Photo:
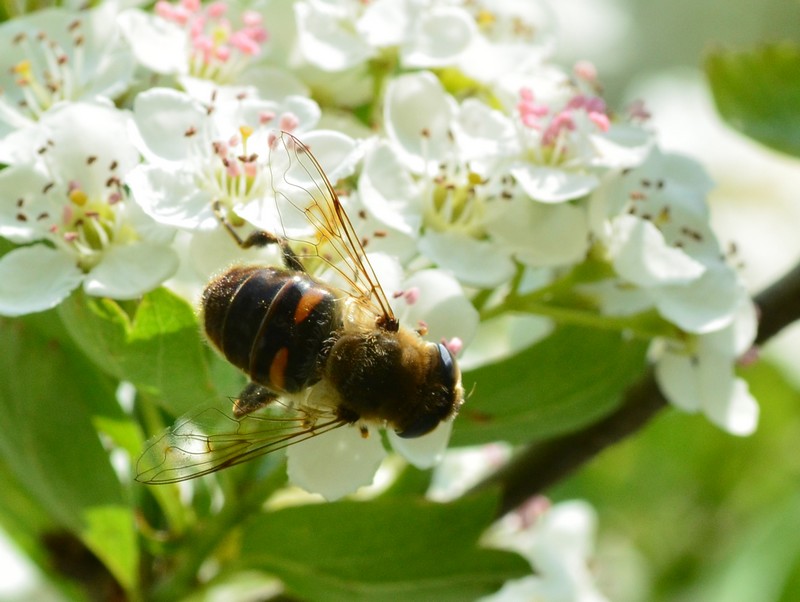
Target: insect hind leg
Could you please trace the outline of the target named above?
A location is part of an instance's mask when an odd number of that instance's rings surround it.
[[[212,206],[215,214],[218,220],[240,248],[245,249],[254,247],[259,248],[272,244],[278,244],[282,253],[285,266],[289,269],[297,271],[305,272],[305,268],[298,257],[291,248],[285,239],[263,230],[256,230],[243,239],[238,233],[223,212],[221,205],[219,201],[215,201]]]
[[[264,387],[256,383],[250,382],[244,388],[239,395],[234,401],[233,408],[233,413],[236,418],[240,418],[258,410],[268,405],[277,399],[278,395]]]

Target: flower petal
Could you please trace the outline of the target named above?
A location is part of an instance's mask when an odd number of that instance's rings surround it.
[[[421,469],[430,468],[440,462],[447,448],[453,426],[453,420],[447,420],[442,422],[431,432],[423,436],[409,439],[398,436],[394,431],[388,430],[387,435],[394,450],[402,455],[414,466]]]
[[[165,280],[174,274],[178,267],[178,257],[170,247],[141,242],[128,245],[116,245],[106,251],[101,262],[89,272],[84,282],[84,289],[89,295],[110,297],[116,299],[130,299],[138,297],[155,288]]]
[[[84,273],[77,267],[74,257],[43,245],[34,245],[13,250],[0,258],[0,315],[15,316],[46,310],[56,306],[74,290],[84,278]]]
[[[453,230],[443,232],[429,231],[424,234],[419,243],[420,251],[444,270],[449,271],[461,282],[467,285],[482,288],[493,288],[509,280],[515,274],[515,265],[509,254],[490,241],[476,239],[468,235]]]
[[[682,250],[668,245],[662,234],[652,222],[624,214],[613,221],[613,233],[609,248],[616,271],[628,281],[645,288],[661,285],[676,284],[684,284],[695,281],[703,275],[705,268],[701,263],[693,259]]]
[[[738,281],[734,272],[724,263],[706,270],[702,277],[695,281],[685,285],[678,285],[659,288],[654,295],[656,306],[661,315],[686,331],[699,334],[708,333],[722,329],[732,323],[738,309],[748,298],[746,291]]]
[[[382,143],[367,155],[358,183],[359,197],[366,208],[379,220],[391,227],[405,234],[412,235],[418,231],[422,218],[421,200],[413,180],[406,170],[396,153],[388,144]]]
[[[190,230],[198,229],[207,230],[217,228],[218,221],[211,208],[212,198],[209,192],[198,188],[194,174],[176,167],[161,167],[150,165],[142,165],[129,172],[125,182],[130,188],[134,199],[146,214],[158,223]]]
[[[493,204],[487,212],[486,227],[492,237],[515,254],[518,259],[528,265],[538,267],[558,266],[583,260],[589,247],[589,237],[587,217],[584,209],[567,204],[550,205],[534,202],[527,198],[517,197],[501,204]]]
[[[747,384],[744,380],[737,378],[733,381],[730,393],[725,403],[706,408],[706,413],[711,421],[716,424],[730,434],[741,436],[751,435],[756,430],[759,417],[759,407],[757,402],[750,392]]]
[[[547,318],[526,314],[512,314],[508,313],[486,321],[481,321],[474,339],[459,360],[460,367],[465,371],[502,360],[516,354],[548,336],[554,330],[553,322]]]
[[[165,74],[185,73],[188,69],[188,41],[186,31],[162,18],[137,9],[130,9],[121,12],[117,19],[122,33],[128,42],[137,60],[144,66],[156,73]]]
[[[470,44],[476,31],[475,20],[463,9],[456,7],[437,7],[425,12],[414,26],[412,35],[401,50],[401,59],[404,66],[414,68],[440,67],[454,62],[458,57]]]
[[[309,492],[321,494],[327,501],[333,501],[353,492],[360,487],[371,483],[377,470],[386,454],[379,436],[375,432],[366,438],[362,437],[356,427],[344,426],[293,445],[287,450],[288,464],[287,470],[290,481]]]
[[[448,340],[458,336],[467,346],[474,337],[479,323],[478,312],[466,297],[460,285],[453,277],[443,270],[430,269],[417,272],[407,279],[404,285],[404,289],[418,288],[420,293],[415,303],[407,306],[401,317],[401,321],[410,327],[414,327],[422,320],[429,328],[426,338],[432,341]]]
[[[334,10],[323,10],[323,3],[298,2],[294,6],[298,35],[299,48],[307,61],[326,71],[340,71],[366,61],[374,52],[353,28],[348,19],[339,17]]]
[[[453,147],[448,136],[455,111],[454,102],[446,93],[437,78],[427,71],[400,76],[392,80],[387,88],[384,112],[387,136],[398,144],[402,159],[412,171],[419,173],[435,169]]]
[[[660,389],[671,404],[686,412],[693,413],[700,410],[701,404],[694,368],[690,356],[666,351],[658,360],[655,366],[655,376]]]
[[[190,131],[195,131],[199,137],[207,126],[208,114],[201,104],[187,95],[172,89],[160,88],[153,88],[137,95],[134,104],[134,117],[140,150],[152,162],[167,161],[181,161],[191,157],[192,149],[196,147],[195,137],[185,135]]]
[[[78,182],[84,192],[91,196],[101,196],[108,193],[109,164],[115,163],[114,173],[119,177],[125,176],[140,160],[139,153],[131,142],[129,135],[131,120],[129,112],[116,109],[113,105],[80,102],[66,104],[49,112],[40,122],[49,139],[47,152],[53,165],[61,174],[69,174],[70,179]]]
[[[546,167],[538,167],[528,164],[517,164],[511,168],[510,172],[524,190],[531,198],[543,203],[561,203],[582,197],[588,194],[597,187],[599,181],[597,177],[593,175],[575,173],[565,170]]]
[[[0,171],[0,206],[0,235],[16,243],[26,243],[42,238],[47,234],[46,228],[41,221],[35,218],[44,212],[49,213],[54,209],[45,195],[40,194],[50,180],[46,175],[31,165],[9,166]]]

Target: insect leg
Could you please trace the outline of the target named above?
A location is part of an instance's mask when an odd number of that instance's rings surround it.
[[[274,401],[279,396],[257,383],[249,382],[241,392],[239,396],[234,402],[233,409],[233,413],[236,418],[240,418],[260,409]]]
[[[239,247],[246,249],[253,247],[264,247],[270,244],[278,244],[281,249],[286,267],[292,270],[297,271],[305,272],[305,268],[287,242],[286,239],[279,237],[263,230],[255,230],[248,237],[244,239],[238,234],[226,216],[224,215],[219,201],[215,201],[212,206],[214,213],[219,221],[231,236]]]

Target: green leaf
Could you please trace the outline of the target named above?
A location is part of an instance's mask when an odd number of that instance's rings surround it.
[[[627,340],[618,333],[573,327],[562,327],[542,342],[503,362],[471,371],[464,376],[464,386],[469,396],[455,424],[452,445],[467,445],[503,440],[514,444],[525,443],[572,431],[595,421],[611,412],[620,403],[624,390],[642,375],[645,365],[646,342]]]
[[[747,136],[773,149],[796,156],[800,156],[800,56],[800,48],[793,44],[783,44],[766,46],[757,50],[739,53],[720,51],[712,53],[707,59],[705,67],[718,111],[729,124]]]
[[[482,531],[493,519],[496,508],[494,497],[485,495],[460,500],[451,504],[438,504],[414,497],[373,500],[369,502],[345,502],[295,507],[256,516],[245,524],[242,545],[242,561],[245,565],[270,572],[283,580],[291,594],[302,599],[334,601],[473,600],[498,588],[504,581],[531,573],[531,568],[521,557],[505,552],[478,548],[476,543]]]
[[[190,305],[164,288],[159,288],[143,296],[132,319],[115,301],[76,294],[61,304],[59,312],[69,333],[84,352],[100,367],[120,380],[128,380],[143,392],[154,397],[167,409],[175,415],[183,414],[194,406],[216,396],[209,368],[209,352],[201,338],[196,318]]]
[[[101,559],[125,588],[131,589],[136,581],[137,569],[135,560],[137,553],[131,509],[125,504],[120,485],[92,424],[92,408],[110,405],[105,401],[88,401],[97,396],[114,396],[106,378],[98,375],[80,355],[72,353],[55,339],[46,339],[22,320],[0,319],[0,433],[0,456],[17,480],[55,522],[74,533]],[[95,518],[101,508],[106,517],[102,522]]]

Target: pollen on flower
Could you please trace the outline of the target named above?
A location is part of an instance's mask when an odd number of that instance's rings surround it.
[[[411,287],[405,291],[404,290],[403,297],[408,305],[413,305],[419,300],[420,296],[420,289],[417,287]]]
[[[75,188],[68,192],[68,197],[71,202],[76,205],[80,206],[84,206],[88,201],[88,197],[84,191],[79,188]]]
[[[458,355],[463,348],[463,341],[458,337],[453,337],[450,339],[441,341],[453,355]]]
[[[519,90],[520,99],[516,107],[523,125],[529,128],[537,129],[539,120],[547,114],[549,110],[547,106],[543,105],[537,105],[534,101],[534,95],[530,88],[524,87]]]
[[[577,77],[588,82],[593,83],[597,81],[598,73],[595,65],[589,61],[583,60],[578,62],[574,65],[573,72]]]
[[[242,137],[243,143],[246,143],[247,139],[252,135],[254,130],[251,126],[243,125],[239,127],[239,131]]]
[[[260,54],[269,35],[261,23],[260,16],[252,11],[247,11],[240,16],[243,26],[237,29],[228,15],[229,7],[226,2],[215,2],[204,7],[199,1],[183,1],[177,6],[161,0],[156,5],[156,13],[163,18],[179,25],[187,30],[191,52],[190,71],[194,76],[223,83],[231,81],[247,64],[247,60]]]
[[[284,131],[291,132],[295,130],[299,125],[299,119],[292,113],[288,112],[281,115],[279,122],[279,128]]]

